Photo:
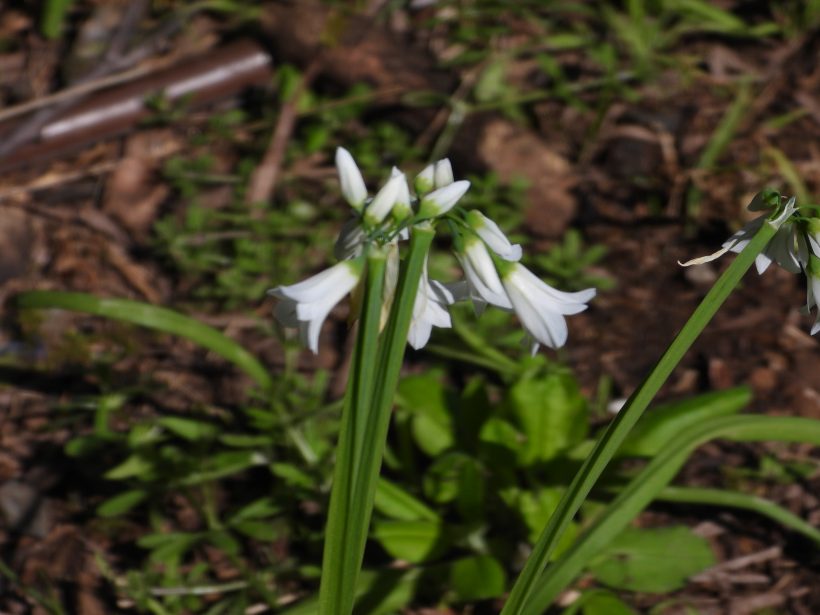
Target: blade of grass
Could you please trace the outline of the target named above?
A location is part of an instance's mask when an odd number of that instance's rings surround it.
[[[800,533],[820,545],[820,531],[816,528],[801,518],[775,503],[760,497],[740,492],[708,488],[670,486],[665,488],[654,498],[661,501],[744,509],[767,517],[783,526]]]
[[[60,309],[91,314],[130,323],[188,339],[202,347],[212,351],[237,366],[268,392],[272,387],[272,380],[266,368],[251,354],[240,345],[217,330],[197,320],[170,309],[127,299],[103,298],[84,293],[52,291],[30,291],[16,295],[15,302],[19,309]]]
[[[576,513],[628,434],[689,348],[697,338],[752,264],[757,256],[766,246],[777,231],[777,224],[766,222],[743,250],[720,277],[675,338],[657,364],[603,433],[563,496],[541,535],[517,580],[502,611],[502,615],[520,614],[535,588],[552,552]]]
[[[744,415],[714,418],[688,428],[675,437],[620,493],[590,528],[555,562],[540,577],[536,587],[521,613],[531,615],[543,613],[556,597],[584,568],[589,560],[594,557],[658,495],[675,476],[692,452],[703,443],[718,438],[726,438],[736,441],[774,441],[805,442],[820,446],[820,421],[810,419]],[[707,490],[691,493],[720,505],[737,505],[766,515],[814,540],[820,539],[820,532],[781,508],[772,515],[774,503],[750,503],[751,497],[723,492],[722,501]],[[685,498],[686,494],[679,489],[665,492],[669,498]]]

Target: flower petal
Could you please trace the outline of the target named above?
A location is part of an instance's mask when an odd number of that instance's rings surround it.
[[[339,147],[336,151],[335,159],[343,196],[352,207],[358,211],[361,210],[364,203],[367,197],[367,190],[361,173],[352,156],[346,149]]]
[[[452,209],[458,201],[466,192],[469,188],[470,182],[466,180],[460,180],[438,189],[428,194],[422,198],[419,210],[419,218],[430,218],[442,215]]]
[[[448,158],[445,158],[435,162],[434,181],[435,188],[441,188],[451,184],[454,182],[454,176],[451,164]]]

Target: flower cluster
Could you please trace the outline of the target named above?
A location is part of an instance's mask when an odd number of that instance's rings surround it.
[[[767,212],[753,220],[723,243],[721,249],[712,254],[679,264],[683,266],[695,265],[713,261],[728,252],[740,253],[765,223],[773,224],[778,230],[764,249],[756,258],[755,265],[759,274],[764,273],[773,262],[789,272],[797,274],[803,272],[808,280],[806,311],[818,307],[817,315],[811,330],[812,336],[820,331],[820,217],[803,217],[795,204],[795,198],[791,197],[783,204],[778,193],[766,190],[758,194],[748,206],[748,210]],[[780,208],[780,213],[772,220],[769,215],[775,208]]]
[[[446,284],[429,279],[426,260],[416,295],[407,342],[416,350],[425,346],[434,327],[451,328],[449,305],[470,298],[478,314],[489,304],[515,313],[529,336],[533,354],[543,344],[552,348],[562,347],[568,338],[565,316],[580,313],[595,295],[594,288],[572,293],[556,290],[539,279],[519,262],[522,256],[521,246],[511,243],[495,222],[476,210],[465,211],[455,206],[469,188],[469,181],[455,181],[449,160],[444,159],[426,167],[413,181],[415,196],[411,194],[405,174],[394,167],[387,181],[373,197],[369,196],[364,180],[351,154],[343,148],[337,148],[336,163],[343,196],[353,210],[353,215],[343,227],[335,247],[338,264],[302,282],[289,286],[279,286],[269,292],[281,300],[275,311],[276,318],[286,327],[298,328],[302,342],[316,354],[321,326],[333,306],[359,285],[369,249],[381,249],[388,255],[383,290],[383,323],[389,312],[396,286],[400,262],[399,242],[406,240],[418,225],[428,226],[437,219],[446,218],[453,233],[456,256],[465,274],[465,280]]]

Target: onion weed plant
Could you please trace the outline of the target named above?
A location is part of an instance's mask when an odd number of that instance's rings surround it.
[[[454,181],[451,165],[446,159],[426,167],[413,183],[417,195],[411,196],[404,173],[394,168],[384,186],[371,199],[355,162],[346,150],[339,148],[336,157],[342,192],[354,211],[337,242],[339,264],[303,282],[271,291],[281,299],[276,315],[284,325],[298,328],[303,342],[317,353],[321,325],[331,308],[347,294],[354,293],[359,326],[345,403],[326,536],[319,604],[320,614],[347,615],[354,607],[358,574],[362,563],[390,415],[406,343],[418,349],[427,343],[433,326],[451,327],[449,307],[460,300],[471,300],[479,314],[488,304],[515,313],[525,332],[525,342],[534,355],[542,344],[557,349],[567,342],[566,316],[584,311],[596,291],[561,292],[542,282],[520,263],[521,247],[510,242],[495,222],[476,210],[467,211],[455,206],[470,186],[466,181]],[[502,614],[535,612],[546,605],[532,606],[551,558],[586,499],[634,427],[680,360],[754,262],[761,273],[772,261],[809,277],[809,308],[817,305],[820,253],[815,219],[775,192],[766,191],[753,200],[750,209],[764,212],[760,217],[733,237],[716,254],[691,261],[687,265],[703,263],[731,250],[740,253],[715,284],[638,389],[596,441],[563,494],[506,599]],[[425,266],[437,230],[448,230],[466,279],[447,284],[429,280]],[[815,439],[818,424],[796,419],[749,429],[751,439],[768,430],[785,439]],[[409,239],[406,251],[400,244]]]
[[[666,592],[715,562],[706,542],[682,528],[630,529],[627,525],[653,500],[737,508],[767,517],[820,545],[819,530],[783,508],[738,491],[670,486],[672,479],[697,446],[712,439],[798,441],[820,445],[820,422],[810,419],[738,415],[750,398],[745,388],[715,393],[645,411],[676,365],[753,263],[761,273],[772,263],[808,277],[807,307],[815,310],[820,294],[820,224],[817,209],[765,190],[749,206],[762,215],[730,238],[718,252],[683,264],[696,265],[735,251],[737,255],[643,382],[607,426],[590,435],[587,405],[570,371],[547,360],[538,347],[560,348],[568,341],[566,318],[586,309],[596,291],[573,284],[571,293],[548,286],[521,264],[522,251],[489,216],[460,205],[471,184],[455,180],[447,159],[428,166],[410,184],[396,168],[372,198],[350,153],[339,148],[336,159],[343,195],[353,210],[336,244],[337,264],[300,283],[274,288],[277,320],[297,330],[302,344],[317,353],[323,324],[333,306],[349,294],[357,330],[335,454],[327,432],[269,414],[295,392],[242,347],[209,326],[165,308],[75,293],[29,292],[16,297],[20,309],[67,309],[115,319],[189,339],[234,364],[256,383],[258,408],[247,410],[249,421],[265,425],[256,436],[226,431],[210,419],[169,416],[121,435],[110,429],[109,420],[125,400],[112,394],[98,407],[95,434],[71,441],[71,453],[95,455],[113,443],[130,451],[106,476],[128,485],[98,508],[102,518],[126,515],[171,488],[202,506],[208,527],[197,533],[164,534],[158,526],[139,543],[166,567],[163,581],[191,594],[184,599],[138,583],[128,590],[141,608],[163,612],[197,612],[196,583],[233,597],[219,608],[238,608],[260,598],[274,609],[284,607],[275,579],[295,570],[292,563],[270,574],[250,569],[240,558],[242,537],[264,542],[282,534],[281,511],[288,492],[321,495],[332,476],[319,595],[287,607],[288,614],[391,613],[421,596],[447,602],[503,600],[503,613],[541,614],[583,570],[613,588]],[[479,366],[494,379],[476,373],[459,392],[434,371],[399,379],[407,344],[420,349],[428,344],[441,357]],[[283,484],[274,496],[238,503],[223,512],[216,504],[214,481],[265,467]],[[518,361],[499,351],[484,328],[470,326],[463,304],[471,304],[485,323],[511,312],[523,326],[526,351]],[[224,551],[245,576],[235,583],[206,583],[201,567],[183,575],[185,553],[206,544]],[[427,261],[443,230],[466,277],[446,284],[430,278]],[[362,569],[367,538],[408,567],[396,570]],[[610,613],[620,601],[612,592],[587,591],[573,608]],[[449,329],[468,350],[430,340],[434,328]],[[654,563],[650,569],[621,565],[636,552]],[[287,462],[273,439],[288,439],[294,453]],[[520,543],[535,545],[525,558]],[[671,543],[680,557],[667,557]]]

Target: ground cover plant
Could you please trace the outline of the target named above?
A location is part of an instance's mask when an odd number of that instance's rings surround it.
[[[0,603],[6,612],[297,613],[489,612],[538,613],[813,612],[817,607],[818,445],[816,321],[798,310],[817,303],[816,153],[805,136],[818,133],[813,105],[816,8],[809,2],[772,6],[634,1],[610,5],[438,1],[359,7],[348,3],[136,3],[127,12],[93,1],[43,2],[39,11],[13,6],[0,27],[7,144],[39,121],[18,111],[26,100],[61,113],[44,94],[80,84],[91,56],[91,86],[133,56],[143,77],[244,36],[261,42],[275,69],[220,107],[148,91],[145,116],[121,135],[47,161],[22,142],[1,156],[3,298]],[[114,34],[108,52],[93,46],[95,28]]]

